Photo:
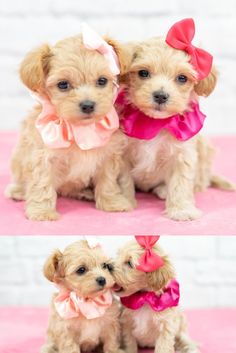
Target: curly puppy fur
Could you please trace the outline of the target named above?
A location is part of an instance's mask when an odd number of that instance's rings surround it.
[[[121,318],[122,330],[122,337],[124,348],[127,353],[138,353],[138,347],[155,347],[155,353],[173,353],[177,351],[184,353],[195,353],[199,352],[196,345],[190,338],[188,334],[184,315],[178,307],[169,308],[161,312],[154,312],[148,305],[144,305],[140,310],[132,310],[124,307]],[[138,264],[138,260],[144,250],[134,241],[130,241],[121,248],[115,261],[114,275],[117,286],[121,288],[117,293],[120,297],[130,295],[138,291],[144,290],[153,291],[158,294],[161,294],[163,289],[167,286],[169,281],[175,278],[175,273],[172,265],[168,257],[159,246],[154,246],[153,250],[163,259],[165,265],[153,272],[145,273],[137,270],[134,266]]]
[[[52,297],[51,310],[47,335],[47,343],[41,349],[41,353],[69,353],[90,352],[103,345],[103,353],[124,353],[119,347],[120,339],[120,329],[119,316],[120,314],[117,302],[113,301],[112,305],[107,309],[103,317],[89,320],[82,316],[67,320],[60,317],[55,309],[53,301],[56,294]],[[86,241],[78,241],[68,246],[63,253],[56,249],[47,260],[44,266],[44,275],[49,281],[53,282],[61,289],[78,291],[82,297],[93,297],[105,289],[113,288],[114,280],[108,268],[103,264],[108,264],[109,260],[104,254],[100,247],[90,249]],[[106,279],[106,285],[101,289],[95,279],[101,276]],[[80,275],[75,271],[82,266],[86,268],[86,272]]]
[[[35,126],[35,122],[41,110],[41,106],[37,105],[22,124],[19,141],[13,156],[11,166],[13,177],[13,183],[6,189],[6,196],[16,200],[26,200],[26,215],[29,219],[38,220],[54,220],[58,218],[56,207],[57,194],[68,197],[91,199],[95,198],[96,208],[107,211],[129,211],[135,206],[133,182],[129,172],[129,168],[123,157],[124,150],[127,144],[127,138],[119,131],[115,132],[106,146],[85,151],[82,150],[74,144],[69,148],[61,149],[50,149],[45,146]],[[96,51],[85,49],[80,35],[60,41],[53,47],[46,44],[29,53],[21,64],[20,75],[23,82],[30,90],[48,96],[55,107],[58,114],[74,124],[97,121],[105,116],[112,106],[114,97],[114,86],[113,82],[116,78],[110,72],[106,59]],[[124,60],[128,54],[114,41],[107,38],[107,42],[113,46],[119,58],[122,73],[127,69]],[[80,103],[84,100],[92,100],[96,103],[94,112],[88,115],[80,110]],[[69,89],[61,92],[56,84],[61,81],[69,81]],[[96,84],[99,77],[105,77],[109,80],[106,85],[101,87]]]
[[[132,174],[137,188],[143,191],[151,191],[162,199],[166,199],[166,212],[169,217],[176,220],[190,220],[200,217],[201,211],[195,207],[194,190],[204,190],[212,183],[211,174],[211,162],[213,154],[213,150],[208,141],[202,137],[197,136],[185,142],[178,141],[168,131],[163,131],[150,141],[129,138],[128,157],[132,165]],[[127,93],[128,100],[142,112],[155,119],[163,119],[177,113],[182,113],[189,109],[189,104],[192,99],[198,100],[198,96],[207,96],[214,90],[217,79],[217,73],[214,66],[208,77],[199,82],[195,79],[196,73],[189,61],[188,55],[183,51],[174,49],[166,44],[164,38],[153,38],[141,43],[131,43],[127,45],[132,53],[127,60],[129,68],[127,73],[121,78]],[[157,91],[161,91],[170,96],[165,104],[156,104],[152,94]],[[214,186],[230,189],[234,188],[232,184],[218,178]],[[177,77],[183,74],[187,79],[186,83],[178,82]],[[147,70],[149,75],[145,78],[139,75],[140,70]],[[118,107],[122,119],[122,107]]]

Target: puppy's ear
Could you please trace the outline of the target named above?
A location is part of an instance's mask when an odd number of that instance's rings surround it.
[[[162,256],[163,262],[164,260],[164,265],[157,270],[153,272],[151,272],[147,274],[148,280],[148,287],[152,288],[152,290],[157,291],[163,288],[167,285],[169,281],[175,277],[175,273],[172,265],[170,261],[169,260],[168,256]]]
[[[58,279],[59,275],[59,264],[62,259],[63,255],[57,248],[46,261],[44,265],[43,270],[44,275],[49,281],[54,282],[57,277]]]
[[[210,95],[216,86],[218,73],[215,67],[213,66],[211,71],[209,75],[204,79],[198,82],[194,87],[195,92],[200,96],[204,96],[206,97]]]
[[[46,43],[27,54],[20,67],[20,76],[23,83],[30,89],[34,91],[39,91],[37,90],[43,89],[44,84],[44,80],[49,71],[49,67],[50,59],[52,55],[51,48]]]
[[[118,57],[120,65],[120,76],[122,76],[126,74],[129,70],[133,57],[133,44],[131,43],[121,43],[113,39],[107,37],[103,39],[105,39],[107,43],[113,47]]]

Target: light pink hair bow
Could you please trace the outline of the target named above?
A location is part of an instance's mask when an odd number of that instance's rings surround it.
[[[108,290],[93,298],[84,298],[80,296],[74,291],[62,293],[59,293],[54,300],[54,304],[57,311],[60,316],[65,319],[69,319],[73,318],[78,317],[82,315],[88,319],[92,319],[96,318],[101,317],[105,314],[106,309],[111,306],[113,298],[110,290]]]
[[[82,26],[82,33],[83,43],[86,48],[92,50],[96,50],[103,55],[106,59],[109,65],[109,67],[113,75],[117,75],[121,72],[120,71],[119,61],[116,53],[112,46],[107,43],[103,38],[90,28],[87,24],[83,23]]]
[[[144,248],[144,253],[139,259],[139,264],[135,267],[139,270],[145,272],[151,272],[159,268],[164,265],[164,263],[161,257],[157,255],[153,250],[152,252],[152,248],[158,240],[159,240],[160,236],[135,236],[136,240],[139,244],[140,246]]]

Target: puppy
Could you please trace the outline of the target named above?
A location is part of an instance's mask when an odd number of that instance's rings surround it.
[[[128,73],[121,78],[125,88],[116,101],[119,110],[124,130],[129,137],[129,143],[127,155],[132,165],[132,174],[137,188],[145,192],[151,191],[162,199],[166,199],[166,214],[173,220],[193,220],[201,215],[200,210],[196,208],[194,198],[194,190],[202,191],[212,184],[230,190],[235,189],[233,185],[223,179],[212,176],[210,167],[213,154],[212,146],[202,137],[197,136],[187,139],[179,128],[185,119],[184,115],[196,113],[200,120],[196,129],[195,134],[203,124],[204,115],[196,109],[199,96],[207,96],[214,90],[217,80],[217,72],[213,65],[205,79],[198,80],[198,74],[190,61],[190,56],[187,52],[174,48],[167,43],[165,37],[151,38],[141,43],[130,43],[133,53],[127,60],[129,67]],[[174,126],[174,135],[172,126],[165,128],[165,123],[177,115],[179,120],[178,126]],[[154,134],[152,129],[157,127],[156,124],[162,124],[163,128]],[[178,136],[181,131],[182,135]]]
[[[128,353],[136,353],[139,347],[146,347],[150,348],[155,347],[155,353],[174,353],[176,350],[184,353],[198,353],[196,345],[189,337],[187,332],[185,318],[177,305],[178,299],[177,295],[178,287],[173,267],[168,257],[159,246],[154,246],[152,250],[158,261],[162,264],[161,267],[151,272],[144,272],[141,268],[137,269],[140,259],[144,252],[144,248],[134,241],[130,241],[124,245],[124,247],[119,250],[117,258],[115,262],[114,273],[116,284],[114,287],[116,294],[120,296],[124,306],[121,318],[122,330],[122,336],[124,348]],[[134,296],[138,296],[143,293],[150,295],[165,296],[171,283],[173,283],[176,298],[171,300],[176,302],[172,305],[167,306],[167,308],[156,311],[147,303],[139,308],[140,297],[135,304],[137,306],[131,308],[130,301]]]
[[[44,274],[47,279],[52,282],[58,287],[59,292],[52,297],[51,310],[47,335],[47,342],[41,349],[41,353],[69,353],[90,352],[102,345],[104,353],[122,353],[123,351],[119,349],[120,330],[119,317],[119,309],[116,302],[112,299],[111,288],[115,284],[111,273],[112,268],[108,259],[99,246],[91,248],[86,241],[79,241],[67,246],[63,253],[56,249],[47,260],[44,266]]]
[[[135,206],[133,182],[126,163],[123,159],[123,154],[127,141],[124,135],[118,130],[119,120],[113,105],[117,89],[117,76],[119,71],[122,73],[126,64],[123,61],[126,55],[115,41],[96,38],[106,54],[90,46],[90,36],[96,36],[90,33],[85,40],[87,33],[60,41],[53,47],[46,44],[29,53],[21,64],[20,75],[23,82],[36,96],[40,104],[35,107],[22,124],[19,141],[13,156],[11,166],[13,177],[13,183],[6,189],[6,196],[16,200],[26,200],[26,216],[33,220],[54,220],[58,218],[56,210],[57,195],[82,199],[95,200],[97,209],[108,211],[129,211]]]

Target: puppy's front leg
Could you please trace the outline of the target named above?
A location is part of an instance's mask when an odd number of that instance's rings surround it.
[[[186,143],[176,157],[173,167],[167,182],[166,214],[172,219],[177,220],[192,220],[197,218],[201,216],[201,211],[195,207],[194,192],[194,183],[196,170],[197,158],[195,144],[190,144]]]
[[[96,174],[95,181],[95,192],[96,208],[106,211],[128,211],[133,209],[133,205],[131,201],[123,194],[121,188],[118,184],[118,179],[120,174],[122,162],[121,157],[115,155],[111,158],[106,160],[103,165],[100,169]]]
[[[120,325],[118,321],[117,322],[111,323],[111,324],[107,329],[102,336],[103,348],[103,353],[124,353],[124,352],[120,347],[119,341],[120,335]]]
[[[81,353],[80,346],[75,342],[73,338],[68,335],[69,336],[65,337],[64,338],[61,342],[61,343],[58,348],[59,353]]]
[[[58,219],[59,215],[56,211],[56,205],[57,195],[56,191],[53,186],[52,179],[51,164],[48,156],[45,151],[41,151],[43,152],[38,152],[34,159],[32,159],[30,169],[29,177],[27,181],[26,194],[26,214],[27,218],[40,221],[43,220],[54,220]]]
[[[156,340],[154,353],[174,353],[175,351],[174,344],[175,346],[175,335],[173,331],[172,329],[171,331],[171,325],[164,325],[164,326],[161,333],[159,335],[158,339]]]
[[[137,353],[138,351],[138,345],[135,337],[133,336],[132,331],[132,323],[129,317],[124,315],[122,318],[121,322],[122,324],[122,344],[124,345],[124,349],[126,353]]]

